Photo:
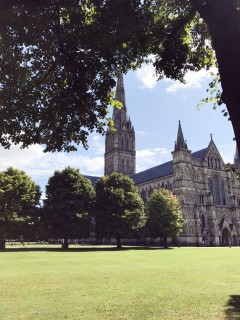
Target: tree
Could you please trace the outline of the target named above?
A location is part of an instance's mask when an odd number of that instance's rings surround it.
[[[88,237],[90,232],[92,212],[95,199],[95,192],[89,179],[83,177],[78,169],[68,167],[61,171],[55,171],[53,176],[49,178],[46,188],[46,198],[44,201],[44,205],[41,220],[46,227],[52,237],[59,237],[64,239],[63,248],[67,249],[69,244],[68,241],[69,238],[77,238]]]
[[[219,97],[218,104],[225,103],[232,123],[239,151],[240,149],[240,64],[239,58],[240,54],[240,4],[238,0],[154,0],[152,8],[155,16],[155,20],[149,53],[150,52],[156,55],[155,66],[160,79],[165,76],[182,81],[185,73],[189,70],[198,70],[204,67],[208,68],[215,63],[212,47],[214,48],[221,81],[222,93]]]
[[[33,228],[33,224],[37,222],[37,211],[41,194],[40,191],[40,187],[34,183],[30,177],[23,171],[10,167],[5,171],[0,172],[0,248],[5,250],[5,239],[9,237],[18,237]]]
[[[42,144],[46,146],[45,151],[76,150],[76,144],[82,143],[87,149],[87,138],[89,133],[95,130],[99,133],[104,133],[104,129],[107,123],[112,121],[108,118],[108,104],[114,105],[112,89],[115,85],[115,79],[120,67],[123,72],[136,65],[136,56],[141,60],[141,50],[145,45],[143,40],[147,23],[142,23],[145,19],[144,9],[140,0],[120,0],[116,1],[94,0],[52,0],[32,1],[14,0],[12,1],[1,1],[0,8],[0,143],[9,149],[11,143],[21,143],[24,148],[32,144]]]
[[[132,179],[120,173],[112,173],[111,175],[103,177],[97,181],[96,188],[96,233],[97,237],[115,238],[117,241],[117,247],[121,249],[121,239],[125,237],[130,237],[135,232],[144,226],[145,222],[144,207],[143,201],[139,195]]]
[[[179,234],[182,229],[183,225],[183,219],[182,214],[180,209],[180,205],[179,201],[176,196],[172,194],[172,192],[166,189],[156,189],[151,195],[147,202],[146,207],[146,212],[147,220],[146,227],[150,235],[154,238],[160,237],[164,239],[164,247],[167,248],[167,237],[175,237]]]
[[[185,73],[189,70],[198,70],[204,67],[208,68],[215,63],[212,46],[215,51],[223,92],[218,103],[225,102],[232,122],[239,150],[240,150],[240,110],[239,106],[240,96],[240,9],[239,0],[90,0],[47,0],[37,1],[13,0],[0,2],[0,69],[0,143],[7,148],[12,143],[22,143],[23,148],[36,143],[46,144],[46,151],[63,150],[69,151],[75,149],[73,142],[87,146],[87,135],[94,130],[100,133],[104,132],[109,104],[114,104],[111,91],[115,83],[114,78],[119,70],[125,72],[139,65],[148,54],[154,54],[156,70],[160,79],[164,76],[182,81]]]

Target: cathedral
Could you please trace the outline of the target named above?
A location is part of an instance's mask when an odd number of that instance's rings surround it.
[[[185,245],[214,245],[219,246],[224,245],[228,246],[240,244],[240,181],[236,179],[233,174],[225,170],[225,165],[217,148],[212,138],[206,148],[193,152],[189,150],[179,121],[178,128],[177,137],[172,155],[172,160],[141,172],[136,173],[135,131],[127,112],[123,79],[123,75],[120,74],[117,82],[116,95],[116,100],[120,101],[123,106],[121,109],[114,109],[112,117],[114,122],[116,131],[113,133],[107,131],[105,143],[105,152],[104,159],[105,165],[104,174],[107,175],[113,172],[120,172],[127,175],[133,179],[145,203],[153,191],[158,188],[166,188],[172,191],[180,200],[183,215],[185,222],[184,229],[179,239],[180,244]],[[240,162],[237,149],[234,161],[234,166],[240,169]],[[95,177],[85,176],[95,184],[99,177]]]

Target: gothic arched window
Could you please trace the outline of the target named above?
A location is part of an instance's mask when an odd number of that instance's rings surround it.
[[[122,137],[122,150],[126,149],[125,148],[125,144],[124,137]]]
[[[226,199],[225,190],[224,183],[222,180],[221,185],[221,195],[222,205],[225,206],[226,206]]]
[[[125,149],[128,150],[129,150],[129,140],[127,136],[126,138],[125,145]]]
[[[124,165],[125,167],[125,163],[123,158],[122,160],[122,169],[123,173],[125,170]]]
[[[129,159],[127,159],[127,172],[129,172]]]
[[[213,204],[214,202],[214,196],[213,183],[212,179],[209,179],[209,189],[211,194],[213,198]]]
[[[220,187],[219,180],[217,176],[214,176],[213,181],[214,197],[214,203],[217,205],[221,205],[221,200]]]

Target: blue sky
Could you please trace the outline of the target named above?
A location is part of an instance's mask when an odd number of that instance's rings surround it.
[[[137,172],[173,159],[171,155],[177,135],[178,123],[180,119],[184,136],[190,150],[195,151],[207,147],[211,134],[225,163],[232,162],[235,150],[234,136],[231,123],[221,114],[221,109],[213,110],[212,105],[205,105],[197,112],[198,102],[207,95],[206,90],[211,79],[210,73],[203,70],[198,72],[191,72],[186,75],[186,85],[166,79],[157,82],[151,65],[145,65],[140,69],[134,72],[129,72],[124,78],[127,109],[135,129],[136,136]],[[61,170],[70,165],[80,170],[84,174],[99,176],[103,175],[104,165],[104,137],[92,133],[89,138],[89,149],[85,150],[80,145],[77,152],[67,153],[43,153],[43,147],[39,145],[32,146],[28,149],[22,151],[17,145],[8,150],[1,149],[1,155],[0,170],[5,170],[9,165],[26,171],[41,188],[43,192],[49,178],[55,170]]]

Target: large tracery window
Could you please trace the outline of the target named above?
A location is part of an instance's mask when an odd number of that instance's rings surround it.
[[[224,182],[222,181],[220,182],[218,177],[216,176],[214,176],[212,180],[211,178],[209,181],[209,189],[212,195],[213,199],[213,204],[218,205],[226,206],[226,198]]]
[[[213,184],[212,179],[210,179],[209,182],[209,189],[211,193],[212,197],[214,197]]]
[[[125,148],[128,152],[129,148],[129,140],[127,136],[126,138]]]
[[[127,159],[127,172],[129,172],[129,159]]]
[[[219,180],[217,176],[214,176],[213,180],[214,196],[214,201],[215,199],[214,203],[217,205],[221,205],[221,198],[220,189]]]
[[[221,185],[221,193],[222,205],[225,206],[226,206],[226,199],[225,190],[224,183],[222,180]]]

